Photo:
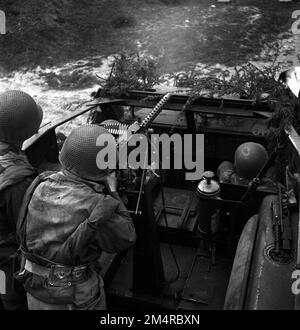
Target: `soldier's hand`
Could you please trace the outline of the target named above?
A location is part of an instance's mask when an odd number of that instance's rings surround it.
[[[108,174],[106,178],[108,187],[110,191],[111,192],[115,192],[117,191],[117,187],[118,185],[116,172],[115,171]]]

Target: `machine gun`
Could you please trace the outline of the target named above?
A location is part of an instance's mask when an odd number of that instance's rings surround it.
[[[274,248],[271,257],[275,260],[283,262],[290,260],[291,256],[291,247],[292,233],[290,221],[289,199],[286,191],[284,191],[282,186],[278,185],[278,200],[273,202],[271,206],[272,216],[272,223],[274,238]]]
[[[141,292],[145,291],[144,279],[148,279],[148,293],[156,294],[160,294],[165,279],[161,254],[159,243],[153,211],[151,204],[153,187],[162,181],[160,180],[153,181],[146,185],[145,184],[147,168],[145,165],[141,170],[139,185],[139,189],[134,191],[137,196],[137,201],[134,210],[130,211],[134,219],[138,238],[134,248],[133,280],[134,284],[134,291]],[[141,132],[148,136],[148,127],[162,111],[164,106],[173,95],[170,93],[166,93],[149,114],[145,117],[141,123],[136,121],[129,126],[123,125],[115,121],[104,123],[103,126],[112,134],[116,137],[117,148],[121,148],[128,143],[134,134]],[[149,217],[145,217],[143,225],[141,222],[141,217],[144,211]]]
[[[147,135],[148,134],[147,129],[150,125],[160,113],[163,109],[164,105],[168,102],[172,95],[171,93],[166,93],[157,104],[149,114],[145,117],[141,123],[136,121],[129,126],[123,125],[115,121],[109,123],[109,122],[103,125],[112,135],[117,135],[116,141],[118,149],[120,148],[129,142],[133,135],[139,132],[142,132]],[[145,179],[146,169],[145,166],[142,170],[142,174],[141,179],[139,191],[137,203],[134,213],[136,215],[140,214],[140,204],[143,186]]]
[[[146,116],[140,124],[137,120],[129,126],[125,125],[122,125],[116,121],[110,122],[112,123],[107,123],[103,125],[111,134],[120,136],[117,139],[117,145],[119,146],[123,143],[128,143],[132,135],[140,131],[144,132],[160,113],[163,109],[164,105],[168,102],[172,95],[171,93],[166,93],[157,104],[150,113]]]

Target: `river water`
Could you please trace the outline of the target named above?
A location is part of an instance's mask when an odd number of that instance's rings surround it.
[[[77,61],[66,63],[61,67],[51,67],[45,68],[37,67],[32,70],[24,70],[12,72],[8,75],[0,76],[0,91],[4,91],[12,89],[17,89],[22,90],[30,94],[44,110],[43,125],[62,119],[69,115],[83,103],[91,99],[90,94],[98,89],[96,74],[104,79],[110,72],[114,56],[102,57],[104,56],[96,56],[94,57],[87,57]],[[294,39],[291,37],[282,41],[282,54],[278,60],[282,62],[284,66],[288,67],[288,60],[286,55],[294,46]],[[67,134],[75,127],[86,122],[88,113],[67,123],[58,129]],[[204,74],[208,75],[210,71],[223,70],[233,71],[233,68],[218,64],[208,66],[198,63],[196,66],[198,70],[202,70]],[[262,61],[251,61],[259,67],[270,64],[270,62]],[[166,80],[166,85],[172,85],[173,81]]]
[[[12,72],[7,76],[0,78],[0,90],[4,91],[13,89],[22,90],[30,94],[43,109],[44,113],[43,121],[41,126],[57,120],[62,119],[69,115],[83,103],[91,99],[90,94],[99,87],[93,80],[88,83],[89,87],[82,86],[78,86],[74,88],[59,87],[59,85],[66,85],[69,78],[73,76],[77,77],[94,77],[97,75],[105,78],[110,71],[110,65],[113,60],[113,55],[105,58],[100,56],[96,58],[85,58],[79,61],[67,63],[62,67],[51,67],[43,69],[39,67],[29,71],[27,70]],[[88,115],[84,115],[69,122],[60,128],[63,132],[68,133],[74,127],[86,122]],[[57,86],[53,87],[53,76],[57,78],[55,82]],[[73,85],[76,85],[77,82],[73,80]],[[49,76],[52,82],[49,85]]]

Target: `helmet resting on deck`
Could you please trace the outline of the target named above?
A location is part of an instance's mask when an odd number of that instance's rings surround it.
[[[0,141],[11,143],[21,143],[33,135],[38,132],[43,116],[43,112],[30,95],[22,91],[16,90],[10,90],[12,91],[7,91],[0,94]]]
[[[265,148],[260,144],[252,142],[246,142],[238,147],[235,152],[235,166],[237,174],[242,178],[251,179],[255,177],[268,160],[268,154]]]
[[[104,146],[97,146],[97,141],[100,136],[106,134],[110,135],[106,129],[97,125],[84,125],[72,130],[72,131],[65,141],[60,154],[59,159],[63,168],[78,176],[88,180],[97,181],[102,177],[107,174],[107,171],[99,169],[96,162],[97,156],[100,150],[104,148]]]

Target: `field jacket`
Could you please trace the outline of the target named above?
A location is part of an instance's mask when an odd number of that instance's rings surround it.
[[[36,170],[30,165],[24,153],[17,150],[12,146],[7,145],[0,142],[0,264],[7,261],[10,256],[16,252],[18,246],[15,238],[16,224],[18,215],[23,199],[23,197],[29,185],[37,174]]]
[[[104,193],[104,186],[94,182],[84,180],[65,171],[51,174],[47,177],[35,189],[28,206],[26,221],[26,246],[28,253],[39,257],[44,261],[43,266],[50,268],[52,263],[61,265],[74,266],[92,264],[96,262],[102,251],[117,253],[131,246],[135,241],[136,237],[132,220],[127,210],[117,194],[110,195]],[[25,289],[33,296],[47,303],[58,304],[74,303],[79,306],[92,300],[102,285],[102,280],[93,270],[86,281],[75,285],[64,285],[54,286],[49,283],[49,279],[34,275],[25,281]]]

